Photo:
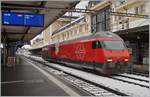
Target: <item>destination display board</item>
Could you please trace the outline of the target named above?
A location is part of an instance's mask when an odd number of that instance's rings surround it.
[[[2,23],[3,25],[18,26],[22,26],[37,27],[43,27],[44,25],[44,14],[38,14],[26,13],[22,13],[8,12],[2,12]]]
[[[25,14],[24,17],[24,25],[27,26],[38,26],[36,27],[40,26],[38,27],[43,27],[44,23],[44,15],[38,14]]]

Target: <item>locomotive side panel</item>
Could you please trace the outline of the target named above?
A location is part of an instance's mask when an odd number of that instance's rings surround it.
[[[73,55],[72,51],[73,53],[73,49],[72,45],[74,44],[68,44],[64,45],[61,45],[59,56],[64,60],[69,61],[71,61],[73,56],[71,55]]]
[[[83,63],[85,62],[85,64],[82,64],[87,68],[94,69],[95,62],[94,64],[95,58],[95,52],[93,48],[92,47],[92,42],[90,41],[86,42],[84,42],[84,45],[85,51]]]
[[[96,41],[92,41],[92,48],[94,52],[93,51],[95,58],[94,56],[94,60],[96,63],[103,64],[105,63],[105,58],[102,45],[102,40],[94,40]]]
[[[95,59],[94,60],[95,56],[94,52],[95,52],[93,48],[92,49],[92,45],[91,41],[87,41],[89,42],[85,42],[85,59],[84,60],[88,62],[93,62]]]
[[[99,48],[100,49],[95,49],[95,59],[94,59],[96,63],[103,64],[105,63],[105,58],[104,54],[103,49]]]
[[[49,47],[49,53],[52,59],[56,59],[55,51],[56,49],[54,45],[53,45]]]

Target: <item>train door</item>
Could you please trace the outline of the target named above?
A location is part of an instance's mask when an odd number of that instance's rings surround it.
[[[92,57],[93,55],[92,60],[93,69],[95,70],[96,69],[96,65],[95,67],[96,63],[95,56],[96,58],[95,54],[96,56],[95,52],[96,54],[95,48],[96,50],[96,41],[92,41],[91,43],[92,51]]]
[[[93,70],[95,67],[95,62],[94,64],[95,60],[94,61],[95,57],[95,50],[94,50],[92,45],[94,44],[90,41],[88,42],[86,42],[85,45],[86,51],[86,55],[85,59],[87,62],[88,68]]]
[[[92,61],[93,69],[96,70],[96,68],[102,67],[101,66],[99,62],[102,61],[102,56],[103,58],[101,48],[102,48],[101,41],[97,40],[96,41],[92,41]]]

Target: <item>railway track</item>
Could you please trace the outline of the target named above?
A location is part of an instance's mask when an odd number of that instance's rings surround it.
[[[114,77],[109,77],[113,79],[114,79],[125,82],[131,84],[133,84],[138,85],[142,87],[149,88],[149,82],[145,82],[141,81],[138,79],[139,80],[132,78],[131,78],[124,76],[112,76]],[[144,79],[144,81],[145,81],[145,80]]]
[[[116,76],[120,76],[128,78],[137,80],[142,81],[149,83],[149,78],[147,77],[140,76],[129,74],[125,74],[127,73],[123,74],[119,74]]]
[[[141,76],[149,77],[149,74],[148,73],[138,72],[133,71],[132,74],[136,75]]]
[[[114,97],[112,96],[117,96],[117,95],[101,88],[98,86],[94,85],[91,83],[85,81],[81,79],[68,74],[61,71],[55,70],[52,68],[47,68],[49,72],[54,73],[56,75],[58,75],[62,78],[66,80],[68,81],[66,82],[70,82],[73,86],[78,87],[81,89],[82,89],[90,94],[94,96],[107,96],[110,97],[108,96]]]
[[[82,89],[90,94],[90,95],[95,96],[99,96],[106,97],[104,96],[111,97],[116,97],[123,96],[127,96],[126,94],[118,92],[103,86],[99,85],[95,83],[89,82],[91,81],[85,80],[83,79],[73,75],[61,70],[51,67],[47,65],[45,66],[44,67],[45,70],[54,74],[62,78],[63,79],[67,80],[67,82],[69,82],[74,86],[79,88]],[[34,61],[35,63],[35,60],[31,61],[33,62]],[[44,65],[46,64],[44,63],[43,63]]]
[[[112,94],[112,90],[115,95],[118,92],[125,95],[133,95],[131,96],[136,95],[136,96],[139,95],[144,95],[144,97],[148,97],[150,96],[147,96],[147,92],[149,91],[146,91],[150,89],[147,86],[146,88],[140,85],[131,83],[130,82],[126,82],[114,79],[103,77],[99,75],[93,75],[96,76],[97,79],[92,80],[94,79],[90,78],[92,79],[86,79],[86,77],[81,77],[77,75],[79,75],[81,74],[75,75],[74,76],[75,72],[74,71],[74,75],[71,71],[68,72],[67,69],[63,69],[63,70],[60,68],[65,66],[62,66],[58,65],[57,69],[59,68],[61,70],[67,74],[68,73],[68,74],[77,78],[83,80],[87,82],[89,82],[93,84],[93,82],[95,86],[100,86],[98,87],[105,89],[103,90],[111,91]],[[41,62],[41,60],[39,61],[40,60],[35,60],[43,64],[47,64],[45,65],[49,66],[51,65],[51,67],[53,63],[51,64],[49,62],[43,61],[45,62]],[[108,83],[104,80],[102,79],[108,79],[106,80],[111,82],[109,83],[108,81]],[[141,93],[136,91],[140,91],[139,90],[143,91]],[[83,86],[87,86],[86,84],[84,85],[83,83]],[[137,80],[133,78],[132,78],[130,79]],[[112,85],[115,84],[116,84],[117,82],[117,85]],[[82,86],[80,83],[79,86]],[[99,92],[94,91],[97,93]],[[64,67],[66,68],[68,68],[68,67]],[[109,85],[104,85],[107,84]],[[87,87],[87,89],[86,92],[88,89]],[[129,90],[124,90],[127,89]],[[77,71],[76,73],[78,73]],[[89,74],[88,72],[87,74]],[[72,77],[71,79],[73,79]],[[138,81],[140,81],[139,79]],[[63,71],[64,70],[66,71]],[[98,80],[99,79],[101,80]],[[103,82],[100,82],[101,81]]]

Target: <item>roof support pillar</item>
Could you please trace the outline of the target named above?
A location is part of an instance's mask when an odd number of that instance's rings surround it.
[[[5,34],[2,36],[3,42],[3,55],[1,59],[2,61],[3,59],[3,65],[5,65],[6,64],[7,54],[6,41],[6,35]],[[5,29],[4,32],[5,33]]]

